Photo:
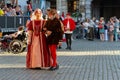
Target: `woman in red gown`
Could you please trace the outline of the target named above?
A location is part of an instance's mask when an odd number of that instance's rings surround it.
[[[26,67],[29,68],[40,68],[49,67],[51,62],[50,57],[49,49],[46,42],[46,37],[42,29],[43,29],[43,25],[45,24],[45,20],[43,20],[42,15],[42,13],[40,9],[36,9],[33,14],[34,14],[34,19],[27,24],[28,32],[28,42],[27,40],[28,45],[28,49],[26,57]]]

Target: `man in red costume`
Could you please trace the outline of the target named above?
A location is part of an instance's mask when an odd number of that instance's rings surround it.
[[[52,58],[52,62],[51,66],[49,70],[55,70],[59,68],[57,61],[57,57],[56,50],[58,43],[59,45],[60,40],[62,40],[62,35],[63,33],[62,32],[60,20],[57,18],[56,19],[56,14],[57,14],[56,10],[52,9],[51,8],[48,14],[48,21],[47,19],[46,23],[44,27],[45,32],[46,30],[47,37],[47,41],[50,51],[51,56]]]
[[[69,13],[65,15],[67,16],[66,17],[63,21],[64,27],[64,31],[66,39],[67,48],[65,48],[71,50],[71,45],[72,41],[71,38],[73,31],[76,27],[75,22],[71,17]]]

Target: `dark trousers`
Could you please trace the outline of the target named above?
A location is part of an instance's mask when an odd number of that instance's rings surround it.
[[[88,36],[88,40],[93,40],[94,38],[94,28],[93,27],[89,27],[88,29],[89,31]]]
[[[67,48],[71,48],[71,44],[72,42],[71,38],[72,34],[67,34],[65,33],[66,40]]]

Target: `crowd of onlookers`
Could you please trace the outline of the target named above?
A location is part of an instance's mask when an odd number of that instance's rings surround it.
[[[32,7],[32,5],[31,0],[27,0],[29,1],[26,1],[26,10],[24,11],[22,10],[20,5],[12,5],[11,3],[5,4],[4,5],[0,4],[0,16],[17,16],[28,15],[29,16],[33,10]]]
[[[84,20],[80,22],[80,26],[82,29],[83,30],[82,33],[84,39],[92,40],[92,41],[96,38],[101,40],[102,41],[118,41],[120,37],[119,38],[120,30],[120,19],[118,19],[118,18],[114,16],[115,17],[111,17],[107,22],[104,20],[104,17],[101,17],[101,18],[97,20],[95,17],[92,19],[87,18]],[[25,14],[25,12],[23,12],[20,5],[14,6],[10,4],[6,4],[8,5],[1,6],[0,11],[0,16],[21,16]],[[30,15],[32,12],[33,11],[31,2],[30,1],[32,0],[28,0],[26,3],[26,11],[27,15]],[[63,18],[62,16],[64,15],[61,15],[61,19]]]
[[[0,16],[19,16],[23,15],[23,11],[21,10],[21,6],[20,5],[16,6],[8,5],[3,5],[5,6],[1,7],[0,12]]]
[[[95,17],[92,19],[88,19],[88,18],[83,21],[80,23],[80,27],[83,31],[82,32],[84,40],[85,39],[92,40],[92,41],[96,38],[101,40],[102,41],[118,41],[120,37],[119,38],[120,30],[120,19],[119,19],[115,16],[113,17],[112,17],[106,22],[104,19],[104,17],[101,17],[98,21]]]

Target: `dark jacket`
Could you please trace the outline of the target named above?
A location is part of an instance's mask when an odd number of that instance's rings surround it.
[[[52,31],[52,34],[47,37],[47,43],[50,44],[58,44],[59,41],[62,40],[62,36],[63,32],[62,34],[61,24],[59,20],[60,19],[55,18],[52,20],[48,19],[46,22],[46,23],[44,27],[48,29],[46,30]]]

